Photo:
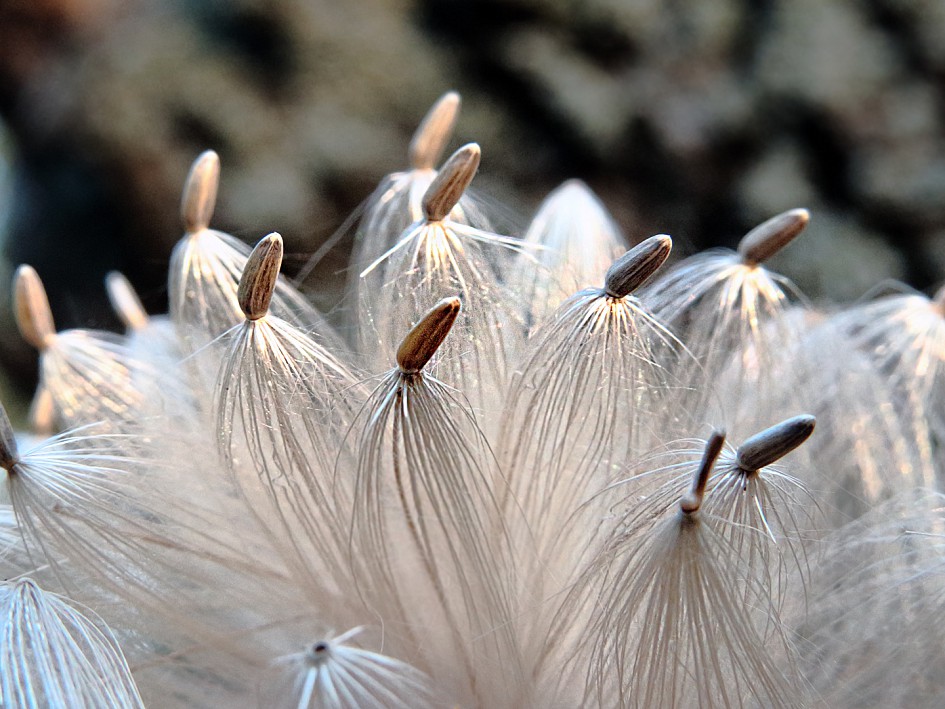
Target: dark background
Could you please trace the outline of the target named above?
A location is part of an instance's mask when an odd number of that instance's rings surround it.
[[[569,177],[581,177],[601,196],[633,242],[658,231],[673,234],[680,255],[717,244],[731,245],[754,224],[788,207],[807,206],[814,216],[809,231],[774,263],[816,299],[849,302],[883,279],[901,279],[925,290],[945,274],[945,6],[941,0],[707,0],[688,2],[646,0],[163,0],[0,0],[0,235],[4,241],[0,281],[0,355],[20,391],[29,391],[35,357],[12,330],[8,297],[10,272],[21,261],[33,264],[47,283],[59,326],[116,326],[107,309],[101,279],[110,268],[125,271],[154,312],[166,307],[166,262],[179,233],[179,191],[191,160],[206,147],[219,151],[224,166],[215,226],[252,241],[275,229],[286,237],[289,272],[299,267],[388,172],[404,167],[409,136],[429,105],[448,88],[460,90],[464,103],[452,147],[476,139],[484,151],[477,187],[509,203],[524,224],[545,193]],[[349,242],[343,239],[308,282],[325,305],[338,295]]]

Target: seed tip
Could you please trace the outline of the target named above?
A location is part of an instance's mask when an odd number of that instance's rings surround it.
[[[124,275],[117,271],[111,271],[106,276],[105,283],[108,296],[111,306],[125,327],[131,331],[137,331],[145,329],[149,322],[149,317],[135,289]]]
[[[283,241],[280,234],[274,232],[260,239],[248,258],[238,286],[237,296],[240,307],[248,320],[258,320],[267,314],[276,285],[283,258]]]
[[[55,433],[56,423],[56,407],[52,394],[41,381],[30,404],[28,416],[31,431],[34,435],[45,438],[51,437]]]
[[[702,458],[694,476],[691,488],[682,498],[679,503],[681,511],[688,515],[694,514],[701,508],[709,475],[723,447],[726,435],[724,431],[714,431],[707,441]]]
[[[743,237],[738,246],[738,251],[747,265],[756,265],[762,263],[782,249],[805,229],[810,219],[809,210],[798,208],[783,212],[767,220],[750,231]]]
[[[672,249],[672,240],[670,236],[661,234],[649,238],[629,250],[609,267],[605,280],[605,292],[610,297],[619,299],[627,296],[644,284],[666,261]]]
[[[587,184],[582,180],[578,178],[569,178],[558,186],[555,191],[559,191],[566,194],[572,192],[586,193],[591,191]]]
[[[741,469],[747,472],[755,472],[775,462],[795,449],[807,440],[815,430],[816,418],[811,415],[800,415],[785,420],[752,436],[737,449],[735,463]]]
[[[413,169],[422,170],[433,169],[440,158],[451,135],[458,115],[461,101],[460,95],[455,91],[449,91],[438,99],[423,118],[412,138],[408,151],[410,163]]]
[[[445,340],[461,310],[461,300],[456,296],[443,299],[433,306],[410,331],[401,343],[396,355],[397,364],[403,374],[415,374],[422,370]]]
[[[18,267],[14,275],[14,307],[17,326],[25,341],[40,351],[44,351],[55,334],[55,326],[45,288],[36,270],[31,266],[24,264]]]
[[[423,196],[422,205],[425,218],[429,222],[438,222],[446,218],[458,202],[476,174],[481,158],[481,151],[478,144],[470,143],[458,149],[443,165]]]
[[[200,154],[193,163],[185,182],[182,196],[181,213],[186,232],[192,234],[208,228],[216,203],[220,174],[220,160],[218,154],[212,150],[207,150]]]

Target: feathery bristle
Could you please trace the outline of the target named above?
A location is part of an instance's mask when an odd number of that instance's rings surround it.
[[[773,412],[793,408],[803,399],[807,411],[816,416],[821,433],[810,438],[794,457],[802,462],[795,468],[795,473],[818,500],[818,513],[828,529],[842,526],[880,502],[917,486],[929,485],[933,477],[930,460],[923,455],[924,437],[916,434],[911,413],[898,396],[890,397],[892,380],[876,368],[869,353],[856,349],[833,318],[823,318],[809,328],[787,353],[793,371],[769,390],[766,408]]]
[[[359,302],[361,287],[360,273],[395,246],[407,228],[424,219],[423,198],[437,174],[435,164],[448,140],[459,104],[459,95],[449,91],[432,107],[416,132],[409,152],[411,169],[387,175],[365,202],[351,255],[352,274],[347,283],[348,299],[353,305]],[[492,227],[480,200],[465,192],[449,215],[451,221],[470,225],[478,229],[488,230]],[[358,308],[352,307],[346,313],[351,327],[357,330],[361,317]],[[309,273],[314,265],[311,261],[303,270],[300,279]]]
[[[101,707],[111,709],[143,709],[143,703],[122,653],[110,631],[99,621],[87,618],[58,597],[42,590],[32,580],[22,580],[16,583],[0,585],[0,682],[0,698],[5,706],[38,709],[42,707]]]
[[[51,428],[53,417],[61,417],[67,425],[77,426],[109,419],[116,423],[128,421],[135,416],[139,416],[149,401],[159,408],[162,397],[158,392],[159,372],[147,363],[139,361],[123,339],[111,333],[85,330],[68,330],[62,333],[55,333],[42,282],[34,270],[27,266],[20,266],[15,286],[19,326],[24,338],[39,349],[41,377],[36,403],[46,408],[37,409],[38,423],[45,429]],[[38,398],[47,396],[52,400],[50,405]],[[177,386],[171,385],[167,394]]]
[[[940,442],[945,440],[945,401],[942,394],[945,389],[945,322],[938,304],[920,293],[888,296],[856,305],[833,316],[829,324],[846,339],[845,344],[867,358],[883,380],[896,416],[902,424],[922,467],[923,485],[933,485],[944,468],[936,459]]]
[[[56,335],[50,347],[41,355],[42,386],[49,391],[58,415],[66,426],[79,426],[103,421],[107,421],[116,426],[132,423],[144,413],[164,412],[164,406],[168,400],[176,402],[183,399],[177,395],[182,386],[180,382],[165,379],[160,371],[150,363],[137,358],[124,339],[111,333],[80,330],[69,330]]]
[[[122,448],[123,437],[119,435],[80,433],[51,438],[9,462],[5,484],[18,521],[29,544],[56,568],[61,564],[64,557],[80,561],[85,570],[120,586],[134,570],[124,567],[111,555],[123,532],[116,525],[131,506],[125,488],[128,478],[140,463]],[[132,539],[126,538],[123,543],[134,549],[133,556],[140,552]]]
[[[735,592],[736,582],[755,584],[757,579],[744,577],[742,563],[719,537],[716,520],[699,512],[707,478],[725,439],[716,432],[705,444],[700,462],[691,469],[689,491],[679,497],[679,480],[673,480],[646,510],[634,509],[632,489],[625,497],[626,514],[610,534],[590,569],[569,593],[558,615],[576,615],[588,624],[584,636],[562,681],[586,681],[582,704],[594,702],[602,706],[647,707],[663,706],[740,707],[755,704],[779,707],[796,706],[801,698],[789,666],[780,667]]]
[[[463,390],[478,411],[496,407],[506,380],[506,367],[519,346],[522,331],[517,322],[514,295],[503,283],[503,272],[519,247],[519,240],[484,232],[446,218],[432,223],[421,221],[408,228],[397,243],[361,273],[357,289],[360,299],[358,338],[360,351],[368,358],[366,366],[373,369],[385,368],[394,356],[393,349],[407,330],[418,322],[431,304],[445,297],[460,297],[464,306],[457,323],[462,338],[445,343],[439,366],[449,368],[448,372],[440,370],[438,376],[447,383]]]
[[[238,294],[239,283],[251,252],[250,247],[230,235],[210,229],[200,220],[195,220],[203,225],[195,231],[189,228],[172,252],[168,283],[169,306],[171,318],[187,345],[184,349],[189,353],[199,350],[232,327],[242,322],[244,315]],[[312,305],[282,277],[278,277],[269,307],[275,315],[302,329],[314,330],[340,347],[341,341]],[[194,203],[200,205],[215,198],[217,180],[215,154],[209,151],[196,160],[184,192],[184,206]],[[202,206],[197,212],[208,219],[213,209]]]
[[[356,427],[358,455],[352,535],[352,557],[365,566],[355,584],[365,604],[387,618],[388,640],[403,658],[435,677],[457,701],[480,704],[514,696],[520,661],[511,631],[512,549],[502,524],[497,499],[501,478],[492,454],[472,415],[445,386],[421,370],[407,372],[399,366],[387,374],[372,395]],[[431,344],[442,340],[458,310],[456,299],[440,302],[409,337],[405,363],[413,370],[422,363],[412,355],[431,352]]]
[[[683,405],[691,413],[693,422],[705,423],[715,420],[727,420],[729,429],[739,434],[757,429],[758,421],[754,416],[759,402],[769,399],[778,384],[777,373],[792,367],[792,355],[797,356],[795,345],[806,325],[802,317],[789,316],[789,304],[800,297],[790,282],[760,265],[746,263],[738,253],[715,249],[683,260],[662,277],[643,289],[640,297],[652,307],[654,313],[682,340],[701,366],[676,372],[682,386],[690,390],[691,395]],[[790,401],[790,408],[806,408],[804,401]]]
[[[534,539],[540,553],[539,575],[565,585],[594,530],[593,515],[599,512],[581,505],[600,489],[610,483],[618,470],[651,445],[654,432],[664,433],[678,425],[678,410],[672,403],[678,394],[668,372],[684,354],[682,345],[635,297],[614,298],[601,288],[584,290],[565,302],[551,319],[533,333],[508,390],[498,438],[501,464],[511,484],[507,512],[520,508],[524,514],[524,528],[515,530],[518,540]],[[652,265],[650,245],[668,246],[668,239],[658,237],[639,253]],[[541,592],[542,581],[535,580],[536,591]]]
[[[28,553],[23,543],[22,533],[16,521],[15,514],[11,505],[0,502],[0,578],[10,580],[35,570],[35,566],[31,561]]]
[[[357,628],[334,638],[316,641],[306,651],[281,658],[274,663],[272,670],[273,677],[263,691],[266,706],[299,709],[430,709],[436,706],[429,679],[425,675],[409,665],[389,657],[350,645],[348,641],[358,632]]]
[[[352,457],[337,443],[343,440],[362,400],[359,378],[321,342],[265,311],[266,293],[271,294],[281,254],[281,240],[275,235],[261,241],[249,263],[241,286],[246,285],[246,322],[224,335],[221,343],[227,347],[217,378],[215,409],[218,447],[225,467],[232,472],[239,490],[266,529],[272,533],[273,544],[285,552],[288,562],[325,593],[339,593],[350,579],[345,562],[350,521],[350,472],[335,478],[336,465],[353,465]]]
[[[191,528],[200,513],[205,521],[214,518],[201,500],[187,499],[194,486],[174,481],[178,490],[162,488],[163,475],[155,453],[147,453],[148,439],[125,434],[101,433],[91,426],[50,438],[22,454],[8,467],[4,484],[30,552],[53,569],[57,582],[73,591],[92,592],[93,585],[143,604],[173,604],[181,599],[163,598],[159,590],[168,568],[174,568],[173,575],[183,574],[185,557],[195,554],[193,544],[202,544],[218,556],[224,553],[226,542],[211,548],[212,534],[233,535],[225,530]],[[148,500],[149,493],[158,495]]]
[[[523,248],[511,270],[516,275],[518,296],[525,326],[531,330],[548,319],[561,303],[576,292],[598,284],[601,276],[626,249],[626,240],[615,222],[595,194],[580,180],[569,180],[550,193],[545,199],[534,216],[523,239]]]
[[[937,707],[945,690],[945,664],[940,648],[940,619],[945,606],[945,515],[945,498],[939,493],[914,489],[908,493],[888,500],[866,515],[837,531],[829,540],[824,557],[814,569],[808,604],[797,615],[795,632],[800,640],[805,673],[823,706],[838,707]]]
[[[940,487],[945,475],[945,293],[899,295],[836,310],[815,310],[765,262],[805,229],[807,210],[786,211],[747,233],[737,249],[697,254],[658,276],[673,243],[661,234],[627,250],[612,217],[584,184],[571,180],[547,197],[523,239],[466,191],[481,162],[478,144],[465,145],[435,171],[457,116],[460,97],[451,91],[432,107],[409,144],[407,168],[389,176],[309,262],[312,267],[359,219],[340,322],[347,342],[281,273],[284,244],[275,232],[251,247],[209,227],[220,181],[219,158],[210,150],[195,161],[181,197],[185,236],[174,249],[169,277],[170,316],[148,315],[125,277],[112,272],[105,283],[126,334],[56,329],[43,285],[32,267],[17,270],[14,301],[18,328],[41,355],[31,432],[19,432],[0,410],[0,575],[13,580],[0,589],[0,706],[141,706],[127,667],[149,704],[190,709],[258,705],[299,709],[373,707],[641,707],[938,706],[945,691],[940,629],[945,600],[943,497],[916,486]],[[41,591],[37,582],[69,593],[70,601]],[[707,440],[677,437],[712,431]]]
[[[792,595],[800,595],[807,586],[809,574],[809,555],[806,543],[820,523],[818,500],[789,469],[771,464],[805,441],[813,429],[813,416],[797,416],[752,437],[736,449],[726,446],[721,452],[709,483],[709,493],[703,512],[722,521],[717,530],[733,555],[739,559],[747,578],[754,579],[750,584],[737,583],[744,591],[744,607],[756,609],[760,631],[766,637],[772,632],[781,632],[773,624]],[[740,458],[755,459],[747,469],[739,462]],[[764,465],[754,467],[764,457]]]

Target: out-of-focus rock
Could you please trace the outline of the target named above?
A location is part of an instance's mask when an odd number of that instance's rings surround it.
[[[892,37],[871,24],[861,5],[854,2],[822,2],[818,0],[795,0],[776,3],[770,31],[759,46],[758,77],[767,90],[780,92],[819,107],[853,130],[861,120],[869,120],[869,113],[864,111],[891,84],[902,76],[904,68],[902,58],[895,50]]]
[[[770,216],[795,207],[813,204],[816,199],[816,190],[807,176],[802,153],[796,144],[787,142],[773,144],[743,175],[739,187],[739,195],[754,220],[760,223]]]

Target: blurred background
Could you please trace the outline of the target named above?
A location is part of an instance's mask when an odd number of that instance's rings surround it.
[[[31,393],[36,357],[17,336],[10,316],[9,277],[18,263],[32,263],[46,281],[58,326],[117,327],[107,307],[101,279],[111,268],[125,271],[154,312],[166,307],[166,266],[180,233],[178,198],[189,164],[206,147],[219,151],[224,169],[214,226],[252,241],[275,229],[285,236],[290,274],[335,231],[385,174],[405,167],[409,137],[432,101],[451,88],[463,95],[454,147],[474,139],[484,148],[477,188],[510,204],[523,227],[544,195],[568,177],[581,177],[599,194],[633,242],[660,231],[673,235],[679,256],[713,245],[733,245],[751,226],[786,208],[805,205],[814,215],[808,232],[773,263],[815,299],[850,302],[884,279],[900,279],[926,291],[945,278],[945,0],[386,0],[1,0],[0,5],[0,361],[20,394]],[[307,283],[319,292],[338,295],[350,239],[342,239]]]

